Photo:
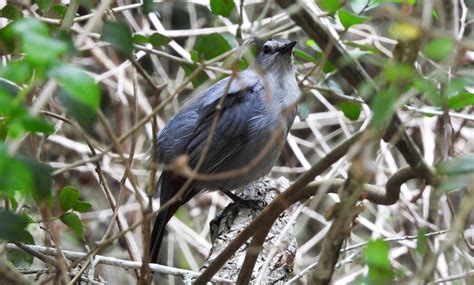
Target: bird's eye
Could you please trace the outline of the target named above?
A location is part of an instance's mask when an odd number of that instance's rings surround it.
[[[262,49],[263,53],[267,54],[270,53],[271,49],[269,46],[265,45]]]

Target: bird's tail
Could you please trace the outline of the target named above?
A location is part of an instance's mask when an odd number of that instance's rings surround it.
[[[160,249],[164,236],[165,232],[165,228],[167,224],[182,204],[183,205],[187,200],[185,199],[178,199],[178,200],[159,213],[155,220],[151,236],[150,245],[150,262],[156,263],[158,258]],[[170,172],[164,171],[160,177],[158,183],[158,187],[161,191],[160,196],[160,204],[163,205],[171,199],[180,189],[184,183],[184,178],[177,176]]]

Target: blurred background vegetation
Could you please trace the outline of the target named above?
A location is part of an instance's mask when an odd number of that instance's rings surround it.
[[[474,1],[470,0],[348,0],[295,1],[295,5],[284,9],[283,1],[246,0],[120,1],[73,0],[69,1],[13,1],[0,7],[0,198],[0,250],[7,253],[1,258],[15,266],[18,274],[5,273],[6,264],[0,271],[18,282],[65,283],[79,281],[95,284],[136,284],[138,271],[122,265],[107,265],[69,254],[50,253],[44,247],[141,262],[147,228],[150,200],[158,208],[158,201],[153,200],[155,173],[150,162],[149,151],[157,132],[183,104],[206,87],[236,70],[246,69],[252,59],[240,56],[238,47],[251,38],[287,38],[298,41],[294,56],[301,93],[297,118],[272,177],[283,176],[293,181],[328,153],[336,145],[358,131],[370,128],[382,136],[395,113],[400,117],[403,128],[410,136],[425,162],[442,181],[434,185],[422,180],[411,181],[402,186],[399,200],[394,205],[385,206],[365,201],[345,242],[332,280],[333,284],[369,284],[404,283],[422,276],[429,260],[436,261],[426,283],[454,279],[453,284],[473,284],[474,221],[473,206],[474,152],[474,38],[471,32],[474,26]],[[171,223],[160,263],[176,268],[198,271],[209,250],[209,221],[229,203],[229,199],[217,192],[201,194],[181,209]],[[294,265],[292,283],[312,284],[308,273],[317,261],[324,237],[331,223],[325,216],[339,200],[338,194],[326,194],[323,198],[304,201],[295,213],[295,232],[299,246]],[[366,183],[384,186],[390,176],[406,164],[406,158],[391,142],[376,141],[370,157],[371,172]],[[336,62],[329,55],[330,49],[291,20],[289,15],[303,6],[321,22],[347,53]],[[357,61],[370,80],[355,86],[340,71],[345,62]],[[348,177],[351,161],[345,157],[330,166],[317,180]],[[183,284],[183,277],[157,273],[157,284]]]

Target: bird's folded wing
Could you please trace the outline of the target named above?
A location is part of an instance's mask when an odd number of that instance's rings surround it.
[[[203,103],[200,107],[198,112],[199,116],[195,129],[188,145],[187,152],[190,156],[190,164],[193,168],[197,163],[208,140],[215,116],[219,117],[213,133],[211,142],[203,163],[198,172],[209,173],[215,173],[226,168],[226,163],[233,158],[234,155],[241,151],[243,146],[248,142],[249,136],[249,124],[254,118],[262,115],[265,111],[265,107],[263,97],[263,86],[258,77],[254,74],[246,74],[242,77],[238,77],[233,79],[227,78],[219,82],[207,91],[203,98]],[[227,93],[220,109],[217,107],[227,88]],[[228,80],[233,80],[229,84]]]

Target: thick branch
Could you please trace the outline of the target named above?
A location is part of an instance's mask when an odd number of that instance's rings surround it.
[[[290,220],[291,210],[288,210],[279,216],[271,228],[270,232],[266,236],[262,251],[258,257],[257,263],[253,270],[245,273],[254,283],[258,275],[260,283],[269,284],[276,284],[287,281],[292,270],[297,247],[296,240],[293,234],[293,225],[289,224]],[[232,203],[224,209],[222,213],[211,222],[211,238],[213,245],[209,255],[203,267],[206,268],[235,237],[246,228],[261,211],[258,207],[250,207],[246,205],[238,203]],[[265,205],[269,203],[289,186],[289,182],[284,177],[277,180],[266,178],[267,179],[251,185],[238,195],[240,198],[257,202],[260,204]],[[243,269],[242,264],[245,254],[248,249],[248,244],[244,244],[220,270],[216,274],[219,278],[234,279]]]

